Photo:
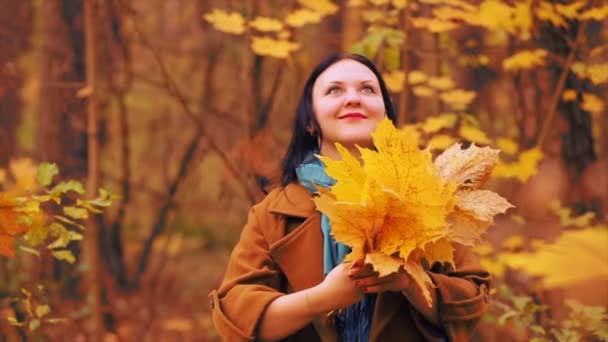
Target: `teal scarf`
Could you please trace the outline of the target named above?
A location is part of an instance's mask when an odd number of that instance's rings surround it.
[[[352,305],[346,308],[343,313],[337,316],[337,320],[340,333],[340,341],[344,342],[369,341],[371,329],[371,322],[376,296],[375,294],[367,294],[361,302]],[[315,185],[329,189],[336,182],[326,174],[324,166],[320,160],[316,157],[314,151],[309,153],[301,165],[296,168],[296,173],[301,185],[308,189],[313,194],[317,192]],[[328,218],[325,214],[321,214],[321,228],[324,240],[323,250],[324,270],[325,275],[338,265],[350,251],[349,247],[341,243],[336,242],[331,233],[331,226]]]

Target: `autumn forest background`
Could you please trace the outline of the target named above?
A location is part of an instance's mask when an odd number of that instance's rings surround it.
[[[207,294],[220,283],[230,250],[237,240],[250,208],[277,179],[278,167],[288,141],[296,103],[310,69],[331,53],[348,51],[367,55],[380,68],[392,93],[400,126],[410,125],[418,131],[435,154],[457,141],[502,149],[489,186],[517,206],[498,218],[475,250],[494,278],[491,310],[479,326],[475,341],[608,341],[608,113],[608,4],[603,0],[576,1],[524,0],[240,0],[0,0],[0,341],[219,341],[211,322]]]

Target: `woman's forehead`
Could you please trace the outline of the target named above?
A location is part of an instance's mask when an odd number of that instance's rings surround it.
[[[333,64],[321,73],[314,85],[325,85],[333,83],[349,83],[353,82],[360,83],[368,82],[373,83],[378,83],[377,79],[374,73],[365,65],[354,60],[348,59],[344,59]]]

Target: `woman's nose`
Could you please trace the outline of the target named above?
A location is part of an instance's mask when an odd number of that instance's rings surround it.
[[[346,92],[345,103],[347,105],[359,104],[361,99],[360,94],[355,90],[350,90]]]

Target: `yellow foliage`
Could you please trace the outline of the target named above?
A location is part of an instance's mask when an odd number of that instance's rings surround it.
[[[422,83],[426,81],[428,77],[425,73],[419,70],[413,70],[415,71],[411,71],[408,75],[408,83],[411,85]]]
[[[497,147],[503,151],[505,153],[510,154],[514,154],[518,151],[519,147],[517,142],[516,142],[511,139],[501,137],[496,139],[496,143]]]
[[[455,84],[453,80],[446,76],[444,77],[430,77],[428,80],[427,84],[431,87],[440,90],[448,90],[454,88]]]
[[[283,23],[277,19],[265,17],[257,17],[248,24],[253,27],[259,31],[266,32],[277,32],[283,30]]]
[[[349,7],[360,7],[366,4],[366,0],[348,0],[347,5]]]
[[[573,2],[575,3],[568,4],[564,4],[564,5],[557,3],[555,6],[556,11],[564,17],[570,19],[574,19],[578,17],[579,15],[578,11],[587,4],[587,0],[580,0],[578,1]]]
[[[473,146],[463,151],[458,143],[444,152],[433,162],[430,151],[419,149],[418,135],[410,134],[413,128],[398,130],[385,118],[372,135],[376,150],[359,148],[363,165],[342,146],[336,145],[342,159],[337,161],[321,156],[321,160],[325,163],[327,174],[337,181],[330,191],[320,189],[320,196],[314,199],[317,208],[329,217],[332,227],[332,234],[337,240],[351,247],[353,251],[346,258],[351,261],[364,257],[382,276],[403,267],[421,288],[430,305],[430,293],[427,287],[433,285],[422,266],[424,259],[431,264],[435,262],[453,263],[452,241],[472,245],[492,222],[493,216],[506,210],[511,206],[505,199],[490,191],[478,189],[487,179],[497,159],[497,151]]]
[[[579,216],[575,217],[572,216],[572,209],[565,207],[563,207],[561,203],[557,198],[550,202],[550,206],[554,213],[558,216],[560,220],[560,224],[565,227],[573,226],[580,227],[584,227],[590,225],[591,221],[595,218],[595,213],[591,212],[588,212]]]
[[[565,101],[575,101],[577,98],[577,91],[573,89],[566,89],[562,94],[562,99]]]
[[[290,53],[300,48],[300,44],[284,40],[278,40],[268,37],[252,37],[252,49],[256,54],[265,56],[269,56],[277,58],[284,58],[288,57]]]
[[[544,58],[546,57],[548,51],[541,49],[537,49],[535,50],[527,50],[521,51],[508,58],[504,60],[502,65],[505,70],[509,71],[513,71],[525,69],[531,69],[531,68],[539,65],[543,65],[545,62]]]
[[[513,11],[513,20],[512,18],[513,29],[519,28],[521,32],[519,37],[523,40],[527,40],[531,37],[530,32],[533,25],[533,19],[531,9],[531,1],[524,1],[522,2],[517,2]]]
[[[541,0],[536,10],[536,15],[539,19],[549,21],[556,27],[561,27],[565,28],[568,26],[566,22],[562,16],[558,13],[553,5],[550,1]]]
[[[336,13],[339,7],[332,2],[333,1],[327,0],[298,0],[298,3],[304,7],[316,12],[322,15],[328,15]]]
[[[444,128],[452,128],[455,124],[458,119],[457,115],[453,113],[444,113],[440,115],[432,117],[428,117],[425,121],[422,126],[422,130],[426,133],[434,133]]]
[[[574,230],[566,231],[554,242],[542,244],[534,253],[522,253],[503,255],[504,261],[508,266],[522,270],[532,275],[543,277],[544,288],[556,288],[586,281],[597,277],[608,278],[608,247],[608,227],[602,226]]]
[[[405,75],[403,71],[398,70],[390,73],[389,73],[382,74],[386,84],[390,91],[394,92],[398,92],[402,91],[405,78]]]
[[[412,91],[414,95],[422,97],[426,97],[431,96],[434,92],[432,88],[425,86],[416,86],[412,88]]]
[[[493,176],[497,178],[514,178],[524,182],[537,173],[539,162],[543,159],[543,154],[539,147],[535,147],[521,152],[517,161],[509,163],[501,161],[499,161],[494,170]]]
[[[217,9],[214,9],[212,13],[205,14],[204,19],[210,23],[218,30],[226,33],[239,35],[245,32],[245,20],[242,15],[237,12],[229,13],[225,11]]]
[[[592,8],[585,11],[579,15],[579,19],[584,20],[593,20],[600,21],[606,19],[608,16],[608,5],[603,5],[605,6]]]
[[[388,4],[391,1],[389,0],[367,0],[371,3],[376,6],[380,6]]]
[[[513,8],[501,1],[495,0],[484,0],[479,7],[479,11],[476,17],[478,24],[492,30],[495,30],[500,28],[504,28],[511,32],[514,30],[512,17],[513,13]]]
[[[455,140],[452,136],[444,134],[439,134],[431,137],[427,144],[430,149],[433,150],[445,150],[455,142]]]
[[[587,72],[587,77],[596,85],[598,85],[602,83],[608,82],[608,63],[604,63],[602,64],[597,64],[589,66],[588,65]]]
[[[448,31],[458,27],[455,23],[445,20],[438,19],[432,18],[431,19],[427,18],[412,18],[412,25],[417,28],[422,28],[434,33],[439,33]]]
[[[461,89],[454,89],[449,91],[443,92],[441,93],[440,98],[444,102],[453,106],[465,106],[469,104],[476,96],[476,91],[468,91]]]
[[[581,108],[589,112],[594,113],[601,113],[604,109],[604,102],[597,96],[593,94],[583,93],[583,103],[581,104]]]
[[[308,24],[321,22],[322,15],[321,13],[308,9],[302,8],[293,11],[287,14],[285,21],[289,26],[296,27],[301,27]]]
[[[463,138],[469,141],[481,144],[490,144],[491,140],[487,136],[485,132],[476,127],[468,125],[462,125],[460,128],[459,135]]]
[[[397,9],[403,9],[407,6],[408,0],[392,0],[392,2],[393,6]]]

